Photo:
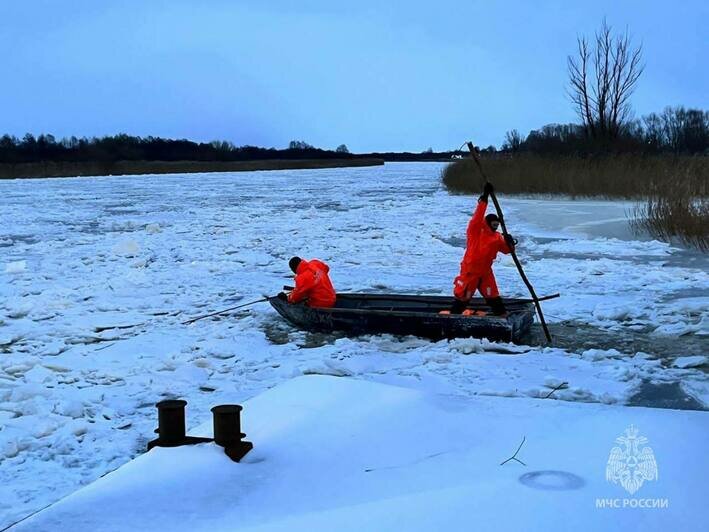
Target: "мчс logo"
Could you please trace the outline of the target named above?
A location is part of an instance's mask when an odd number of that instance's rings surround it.
[[[658,480],[658,469],[652,449],[647,446],[640,447],[648,442],[648,438],[640,436],[637,428],[631,425],[615,441],[619,445],[611,449],[606,468],[606,480],[615,484],[619,483],[632,495],[647,481]]]

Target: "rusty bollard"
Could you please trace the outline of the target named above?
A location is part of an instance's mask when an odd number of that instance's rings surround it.
[[[224,448],[226,454],[232,461],[239,462],[253,447],[253,443],[243,440],[245,434],[241,432],[241,426],[240,415],[242,408],[240,405],[219,405],[212,408],[213,418],[214,442]]]

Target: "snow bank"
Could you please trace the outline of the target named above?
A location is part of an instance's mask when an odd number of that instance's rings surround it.
[[[295,379],[246,402],[242,426],[255,447],[239,464],[232,463],[215,444],[153,450],[15,527],[18,532],[64,528],[75,530],[190,530],[469,530],[473,529],[520,530],[704,530],[709,515],[702,488],[709,461],[702,449],[709,432],[709,413],[584,405],[544,400],[484,398],[465,399],[431,395],[417,391],[342,378],[312,376]],[[645,480],[633,495],[620,484],[607,481],[607,468],[619,436],[628,435],[633,426],[646,438],[660,476]],[[193,430],[193,434],[210,435],[210,423]],[[508,460],[524,440],[517,457],[522,463]],[[694,467],[686,467],[686,456],[693,456]]]

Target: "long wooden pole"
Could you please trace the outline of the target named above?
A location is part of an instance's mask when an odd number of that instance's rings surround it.
[[[529,292],[534,303],[543,329],[546,337],[547,341],[551,343],[552,339],[543,315],[539,299],[536,294],[534,289],[523,270],[522,265],[517,256],[514,247],[511,247],[511,255],[519,273]],[[506,238],[509,234],[506,228],[503,212],[495,193],[494,189],[490,194],[498,216],[503,234]],[[482,165],[472,142],[467,142],[467,145],[474,160],[480,172],[486,183],[490,182],[482,167]]]
[[[182,322],[183,325],[190,324],[194,322],[205,318],[219,315],[230,311],[249,306],[259,303],[264,302],[269,300],[269,297],[264,297],[264,298],[254,301],[232,307],[204,315],[193,318]]]

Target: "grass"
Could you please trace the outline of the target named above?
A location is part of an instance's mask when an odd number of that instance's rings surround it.
[[[355,159],[324,159],[278,160],[228,161],[129,161],[103,162],[40,162],[34,163],[0,164],[0,179],[90,176],[182,173],[228,172],[266,170],[332,168],[381,165],[384,160],[372,158],[359,158]]]
[[[674,238],[705,252],[709,252],[709,196],[707,192],[709,185],[709,177],[706,173],[698,178],[687,168],[679,167],[671,176],[652,187],[641,205],[635,207],[632,213],[631,224],[637,230],[646,230],[660,239],[668,241]]]
[[[709,251],[709,156],[657,156],[625,155],[590,158],[572,157],[545,157],[523,154],[518,156],[500,155],[487,158],[482,161],[483,167],[496,188],[503,193],[516,194],[560,194],[574,197],[640,200],[644,203],[634,209],[631,215],[631,225],[637,230],[646,230],[656,237],[667,241],[674,238],[704,251]],[[442,179],[449,192],[461,194],[479,194],[482,189],[482,179],[472,160],[465,159],[450,164],[443,170]]]

